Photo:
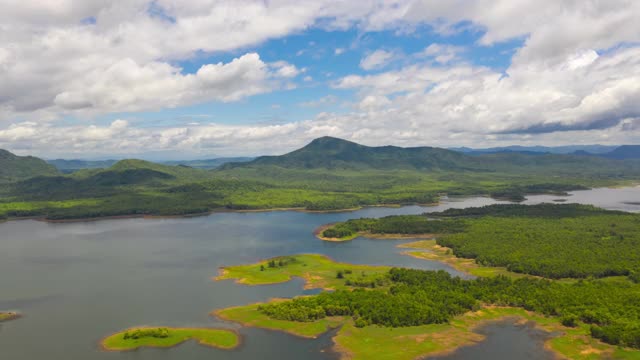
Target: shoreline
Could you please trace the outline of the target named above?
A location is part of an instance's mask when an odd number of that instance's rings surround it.
[[[458,316],[455,320],[465,322],[469,326],[449,324],[449,329],[432,332],[425,329],[424,333],[419,333],[412,335],[400,335],[404,337],[415,338],[416,343],[427,340],[439,342],[441,336],[451,341],[451,332],[465,333],[465,337],[460,336],[452,338],[461,342],[451,344],[443,341],[446,348],[420,354],[417,359],[446,356],[454,353],[462,348],[476,345],[486,340],[487,336],[477,331],[483,327],[502,322],[511,322],[515,325],[530,326],[535,329],[545,332],[545,337],[542,343],[544,349],[550,352],[558,359],[568,359],[568,357],[553,347],[552,340],[557,338],[566,336],[571,337],[566,328],[555,319],[516,307],[507,307],[488,305],[476,311],[472,311]],[[213,310],[209,315],[225,321],[243,326],[263,329],[285,333],[303,339],[316,339],[332,330],[340,329],[331,339],[333,343],[331,350],[339,354],[341,360],[348,360],[356,356],[353,352],[342,344],[341,340],[358,337],[358,334],[352,334],[348,332],[353,325],[348,322],[352,321],[347,317],[341,319],[342,323],[335,326],[328,326],[326,330],[313,336],[301,334],[291,330],[254,324],[250,321],[243,321],[226,316],[222,313],[227,310],[243,308],[278,301],[288,300],[275,298],[264,302]],[[477,319],[477,317],[485,316],[492,311],[512,311],[516,313],[508,313],[488,314],[496,317],[484,319]],[[540,319],[551,319],[554,323],[543,323]],[[437,324],[425,324],[424,326],[439,325]],[[366,327],[357,331],[366,331]],[[605,351],[613,351],[612,348]],[[392,330],[397,328],[388,328]]]
[[[139,214],[119,215],[62,219],[49,219],[44,216],[35,216],[11,217],[0,219],[0,223],[6,222],[32,220],[48,223],[71,223],[94,222],[104,220],[141,219],[155,220],[160,219],[176,219],[185,218],[204,217],[217,214],[228,213],[253,213],[289,211],[307,213],[315,213],[319,214],[330,213],[342,213],[353,212],[367,208],[375,208],[379,207],[388,208],[399,208],[405,206],[435,206],[440,203],[427,204],[412,203],[408,204],[387,204],[365,205],[353,208],[349,208],[328,210],[311,210],[301,207],[267,208],[261,209],[226,209],[222,208],[200,213],[168,215]]]
[[[229,270],[226,268],[231,268],[241,266],[257,266],[262,263],[281,258],[284,256],[278,256],[274,257],[266,258],[261,259],[254,263],[249,264],[222,266],[218,268],[218,275],[210,277],[213,282],[224,281],[232,281],[236,284],[246,286],[266,286],[286,283],[292,281],[297,278],[303,280],[303,289],[305,290],[320,289],[326,291],[336,290],[332,287],[329,287],[328,284],[314,284],[314,281],[324,280],[321,278],[317,278],[311,275],[309,271],[301,275],[289,275],[288,279],[280,281],[253,283],[246,281],[247,277],[236,277],[232,278],[224,277],[229,274]],[[325,254],[317,253],[304,253],[300,254],[286,255],[290,257],[305,256],[320,257],[332,263],[337,266],[350,267],[384,268],[385,271],[392,268],[385,265],[371,265],[355,264],[335,261],[335,259]]]
[[[188,338],[175,344],[167,346],[157,345],[140,345],[136,347],[123,349],[108,348],[103,342],[109,338],[122,333],[138,329],[143,329],[154,328],[156,327],[138,326],[115,332],[103,337],[99,341],[100,349],[104,352],[127,352],[136,351],[143,348],[171,349],[190,341],[195,341],[202,346],[225,350],[233,350],[239,348],[244,342],[243,335],[239,333],[236,329],[218,328],[205,328],[183,327],[165,327],[171,330],[184,330],[188,331],[199,330],[222,330],[232,332],[236,336],[238,340],[236,345],[231,347],[226,347],[204,342],[194,337]]]
[[[248,321],[243,321],[231,318],[223,314],[224,311],[242,308],[275,302],[279,302],[291,300],[286,298],[271,298],[264,302],[259,302],[243,305],[236,306],[213,310],[208,315],[227,322],[241,325],[243,327],[250,327],[285,333],[299,338],[312,340],[318,338],[328,332],[341,326],[329,327],[323,332],[315,336],[302,334],[284,329],[278,329],[271,327],[257,325],[253,324]]]
[[[330,224],[325,224],[318,227],[313,231],[314,236],[322,241],[333,242],[344,242],[354,240],[361,237],[370,239],[393,240],[403,240],[414,239],[419,240],[434,239],[438,234],[428,234],[424,233],[418,234],[402,234],[398,233],[384,234],[379,234],[367,232],[358,232],[351,236],[343,238],[328,238],[320,235],[326,230],[337,224],[335,223],[328,223]]]
[[[103,220],[133,219],[137,218],[150,219],[163,219],[186,218],[205,216],[213,215],[217,213],[251,213],[281,211],[291,211],[307,213],[331,213],[352,212],[368,208],[384,207],[389,208],[398,208],[406,206],[436,206],[442,204],[441,199],[433,203],[409,203],[397,204],[389,203],[369,205],[364,205],[353,208],[349,208],[326,210],[311,210],[301,207],[266,208],[262,209],[230,209],[220,208],[205,212],[189,214],[161,215],[145,214],[114,215],[112,216],[87,217],[64,219],[48,219],[44,216],[9,217],[0,219],[0,223],[12,221],[29,220],[34,220],[49,223],[62,223],[91,222]],[[615,185],[598,187],[594,187],[587,190],[575,190],[571,192],[601,189],[610,189],[633,188],[640,187],[640,182],[632,182]],[[457,198],[492,197],[486,194],[472,194],[461,196],[453,196]],[[440,199],[448,194],[439,194]],[[537,195],[534,193],[528,193],[524,195]]]

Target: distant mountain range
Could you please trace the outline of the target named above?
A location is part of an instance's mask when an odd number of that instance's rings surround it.
[[[529,193],[546,193],[559,194],[600,184],[617,184],[622,181],[638,179],[640,175],[640,160],[635,159],[638,146],[620,147],[595,157],[584,150],[571,154],[558,154],[510,151],[473,154],[432,147],[403,147],[389,146],[371,147],[332,137],[322,137],[297,150],[278,156],[262,156],[249,161],[228,162],[214,169],[192,167],[216,166],[232,159],[159,163],[133,159],[120,160],[107,167],[111,161],[56,161],[65,171],[60,171],[41,159],[0,151],[0,202],[0,219],[39,216],[52,219],[91,218],[107,216],[200,214],[217,209],[248,209],[303,208],[310,210],[348,209],[366,205],[389,204],[428,203],[435,201],[442,192],[452,195],[488,195],[496,198],[520,201]]]
[[[75,159],[71,160],[61,159],[56,159],[54,160],[47,160],[48,163],[54,166],[63,173],[69,173],[84,169],[91,169],[108,168],[117,163],[119,160],[83,160]],[[166,161],[159,162],[159,163],[172,166],[179,165],[202,169],[213,169],[229,162],[243,162],[252,160],[254,158],[248,157],[231,157],[227,158],[218,158],[199,160]]]
[[[345,140],[331,137],[321,137],[313,141],[304,147],[284,155],[276,156],[262,156],[248,162],[240,163],[229,163],[222,166],[222,170],[240,167],[273,166],[304,169],[321,168],[333,169],[348,168],[363,168],[386,169],[408,168],[415,169],[455,169],[462,170],[476,167],[476,162],[473,158],[461,153],[445,149],[429,147],[420,147],[404,148],[393,146],[369,147]]]
[[[466,147],[452,148],[449,149],[471,155],[506,153],[518,153],[534,155],[539,154],[559,154],[583,156],[595,156],[616,159],[640,159],[640,145],[626,145],[616,146],[594,145],[572,145],[568,146],[549,147],[541,146],[516,146],[498,147],[482,149],[475,149]]]
[[[220,167],[220,170],[229,170],[239,168],[264,168],[270,166],[293,169],[375,169],[380,170],[403,169],[409,170],[478,171],[516,171],[516,169],[546,169],[546,171],[580,171],[584,168],[596,168],[607,167],[607,163],[601,158],[608,153],[591,156],[581,156],[577,154],[560,154],[531,151],[531,148],[520,148],[521,152],[510,149],[499,151],[475,152],[471,153],[431,147],[406,147],[387,146],[371,147],[332,137],[320,137],[302,148],[280,156],[263,156],[247,162],[239,163],[230,162]]]
[[[387,170],[399,169],[425,171],[435,170],[461,172],[470,171],[490,172],[537,171],[537,169],[562,173],[570,171],[581,173],[590,169],[608,168],[612,166],[621,167],[622,163],[608,164],[602,158],[623,160],[632,159],[640,159],[640,145],[627,145],[615,147],[596,145],[587,146],[541,147],[527,147],[515,146],[502,148],[480,149],[459,148],[455,150],[430,147],[411,147],[405,148],[394,146],[371,147],[332,137],[322,137],[314,140],[302,148],[280,156],[262,156],[254,159],[245,157],[221,158],[203,160],[173,161],[155,163],[138,160],[51,160],[47,162],[38,158],[27,156],[17,156],[5,150],[0,150],[0,181],[13,181],[39,176],[53,176],[85,170],[80,176],[98,176],[97,182],[111,182],[104,174],[100,175],[94,171],[103,170],[118,171],[119,176],[126,176],[123,182],[133,181],[128,177],[133,174],[130,169],[124,174],[119,167],[135,163],[138,172],[140,167],[152,169],[159,172],[166,172],[179,177],[184,171],[174,174],[181,167],[185,170],[205,170],[216,169],[223,171],[241,168],[251,168],[257,174],[266,169],[275,167],[300,170],[315,169],[335,169],[358,170],[366,169]],[[189,177],[206,176],[189,172]],[[626,166],[637,167],[637,162]],[[138,173],[135,181],[141,180]],[[562,151],[570,153],[557,154]]]

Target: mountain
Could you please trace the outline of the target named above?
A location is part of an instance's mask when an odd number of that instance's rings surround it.
[[[57,159],[53,160],[47,160],[48,163],[54,165],[59,170],[64,173],[70,173],[84,169],[105,169],[110,167],[118,162],[118,160],[88,160],[74,159],[70,160],[62,159]],[[206,169],[213,169],[230,162],[244,162],[252,160],[254,158],[246,157],[232,157],[228,158],[218,158],[198,160],[161,161],[161,164],[173,166],[180,165],[188,166],[193,168]]]
[[[70,160],[62,159],[56,159],[54,160],[47,160],[47,164],[48,163],[56,167],[60,171],[65,173],[69,173],[83,169],[88,169],[107,168],[111,166],[117,162],[117,160],[86,160],[74,159]]]
[[[220,169],[225,170],[241,167],[249,167],[269,165],[287,168],[294,168],[311,169],[315,168],[338,169],[360,169],[364,168],[381,169],[422,169],[462,170],[478,168],[476,161],[468,156],[458,152],[444,149],[429,147],[416,147],[404,148],[393,146],[369,147],[345,140],[332,137],[320,137],[302,148],[281,156],[261,156],[252,161],[241,163],[231,163],[223,165]]]
[[[13,194],[31,200],[56,200],[68,198],[101,197],[112,196],[130,191],[138,191],[143,188],[150,189],[171,186],[182,183],[195,182],[205,180],[211,177],[210,173],[204,170],[191,168],[186,166],[172,166],[134,159],[127,159],[119,161],[107,169],[82,169],[67,175],[47,176],[39,176],[19,181],[6,188]]]
[[[169,161],[165,161],[161,163],[168,165],[182,165],[202,169],[212,169],[217,168],[227,163],[234,162],[239,163],[254,160],[250,157],[229,157],[227,158],[218,158],[198,160],[189,160]]]
[[[10,181],[23,179],[36,176],[49,175],[56,175],[58,172],[55,167],[38,158],[30,156],[18,156],[8,151],[0,149],[0,181]]]
[[[640,159],[640,145],[623,145],[610,152],[600,155],[612,159],[617,159],[621,160],[626,159]]]
[[[473,172],[478,173],[511,174],[519,177],[526,176],[562,177],[597,178],[611,178],[640,174],[640,161],[632,159],[614,161],[598,156],[581,156],[577,155],[506,151],[502,152],[479,154],[468,154],[451,150],[429,147],[413,147],[405,148],[393,146],[371,147],[332,137],[323,137],[314,140],[303,148],[278,156],[263,156],[244,163],[228,163],[219,168],[219,174],[223,176],[267,180],[308,182],[311,177],[321,177],[326,181],[339,181],[330,177],[339,173],[335,170],[345,170],[362,174],[366,173],[370,170],[387,172],[400,170],[409,171],[458,174],[463,177]],[[316,172],[307,171],[315,169],[332,171]]]
[[[609,152],[617,148],[617,146],[600,145],[596,144],[597,145],[572,145],[551,147],[541,146],[521,146],[517,145],[502,147],[498,147],[479,149],[465,147],[449,148],[451,150],[466,153],[471,155],[482,154],[507,152],[528,153],[534,154],[537,153],[565,154],[572,154],[578,152],[585,152],[591,154],[601,154]]]

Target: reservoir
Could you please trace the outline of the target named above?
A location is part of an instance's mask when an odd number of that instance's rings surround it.
[[[277,332],[241,327],[208,316],[215,309],[264,301],[274,297],[291,297],[305,293],[300,278],[284,284],[251,287],[235,284],[231,281],[212,282],[221,266],[251,263],[274,256],[303,253],[321,253],[343,262],[397,266],[448,271],[455,275],[461,274],[442,263],[425,261],[402,255],[396,245],[409,241],[361,239],[343,243],[328,243],[316,239],[312,232],[319,225],[354,218],[409,214],[502,203],[489,198],[468,198],[446,199],[438,206],[409,206],[398,208],[373,207],[350,212],[330,213],[309,213],[290,211],[239,213],[220,213],[193,218],[147,219],[125,219],[70,223],[48,223],[32,220],[0,222],[0,311],[21,311],[25,316],[15,321],[0,323],[0,347],[3,359],[18,360],[64,359],[75,360],[264,359],[338,359],[338,355],[332,352],[331,333],[312,341]],[[100,351],[99,342],[102,337],[129,327],[141,325],[187,327],[225,327],[237,329],[243,337],[243,343],[237,350],[227,351],[204,347],[191,342],[169,349],[143,349],[131,352],[116,353]],[[540,334],[526,326],[507,325],[490,325],[478,331],[486,331],[486,341],[450,354],[446,359],[519,359],[524,347],[532,359],[547,359],[549,355],[543,348]],[[527,204],[564,200],[568,203],[577,202],[618,210],[640,212],[640,187],[615,189],[598,189],[574,192],[567,197],[543,195],[529,196]]]

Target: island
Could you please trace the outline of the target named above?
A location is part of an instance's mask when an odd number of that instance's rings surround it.
[[[111,335],[105,338],[101,342],[102,348],[107,351],[128,351],[137,349],[143,347],[153,347],[166,348],[173,347],[190,340],[195,340],[201,345],[223,349],[233,349],[240,345],[240,338],[238,334],[232,330],[207,328],[180,328],[158,327],[139,327],[125,330]]]
[[[20,314],[16,312],[0,312],[0,322],[13,320],[17,319],[21,317],[21,314]]]
[[[230,266],[220,269],[220,274],[213,280],[235,279],[237,283],[248,285],[265,285],[286,282],[295,277],[299,277],[305,279],[305,289],[317,288],[327,290],[333,290],[350,286],[363,286],[374,287],[378,284],[382,284],[385,280],[385,275],[391,267],[383,266],[358,265],[335,262],[327,256],[315,254],[302,254],[290,256],[283,256],[261,261],[255,264]]]

